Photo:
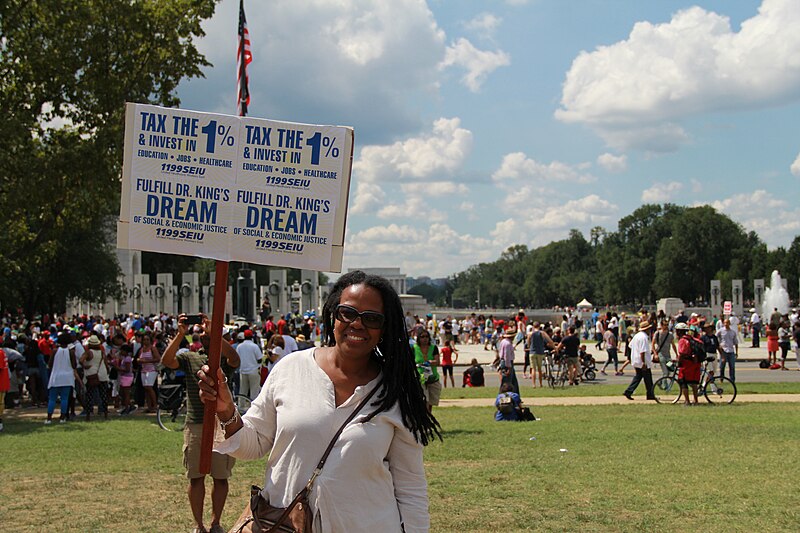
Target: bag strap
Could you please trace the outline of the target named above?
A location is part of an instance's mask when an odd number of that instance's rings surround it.
[[[295,497],[278,519],[273,527],[268,532],[276,531],[278,527],[285,522],[296,505],[307,498],[307,496],[310,491],[315,480],[321,472],[324,465],[336,442],[345,428],[371,399],[377,391],[380,386],[376,386],[359,404],[340,427],[333,437],[319,462],[315,468],[309,480],[305,486]]]
[[[378,386],[376,386],[359,404],[340,427],[330,442],[307,484],[306,488],[310,490],[311,486],[323,467],[337,440],[345,428],[367,404],[378,390]]]
[[[660,353],[669,335],[668,331],[664,336],[663,334],[662,340],[659,345],[657,351],[657,353]]]

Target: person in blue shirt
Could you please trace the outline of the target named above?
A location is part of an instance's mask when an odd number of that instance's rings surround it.
[[[500,392],[497,397],[495,403],[497,409],[495,416],[495,421],[520,421],[520,416],[521,398],[518,394],[514,392],[511,383],[503,383],[500,388]]]

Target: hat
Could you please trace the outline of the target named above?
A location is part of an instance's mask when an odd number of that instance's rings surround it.
[[[652,324],[646,320],[644,320],[639,323],[638,331],[644,331],[650,329],[652,326]]]
[[[237,334],[237,340],[244,340],[245,338],[245,334],[242,332],[241,332]]]
[[[249,329],[248,329],[243,332],[245,338],[252,338],[253,336],[253,331]]]
[[[101,345],[101,341],[99,339],[96,335],[92,335],[89,337],[88,344],[90,346],[99,346]]]
[[[305,336],[302,334],[298,334],[295,339],[298,342],[305,342],[306,340]]]
[[[676,331],[681,330],[686,331],[690,328],[689,327],[686,323],[682,322],[680,322],[675,325],[675,329]]]
[[[754,313],[756,312],[756,309],[755,308],[751,308],[749,311],[749,312]]]

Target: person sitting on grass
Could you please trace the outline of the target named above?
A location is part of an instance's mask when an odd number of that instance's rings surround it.
[[[520,421],[521,398],[518,394],[514,392],[511,383],[503,383],[500,388],[500,392],[496,398],[495,405],[497,409],[495,416],[496,421]]]
[[[471,366],[463,372],[462,387],[481,387],[485,385],[484,372],[483,368],[478,362],[476,358],[471,359]]]

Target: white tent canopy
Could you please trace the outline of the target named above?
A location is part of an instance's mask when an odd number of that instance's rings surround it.
[[[582,301],[577,304],[577,307],[593,307],[593,305],[588,301],[584,298]]]

